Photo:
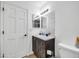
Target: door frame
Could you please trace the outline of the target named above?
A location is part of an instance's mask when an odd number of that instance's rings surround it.
[[[1,58],[3,58],[4,50],[4,36],[2,32],[4,29],[4,14],[3,7],[5,10],[4,5],[5,4],[7,4],[12,5],[25,10],[27,11],[27,40],[28,38],[28,9],[25,9],[21,7],[17,6],[16,5],[5,2],[1,1],[1,21],[0,19],[1,24],[0,22],[1,28],[0,30],[1,34]],[[29,50],[30,49],[26,50],[29,51]]]
[[[1,58],[3,58],[4,47],[3,49],[4,43],[3,44],[4,39],[4,34],[3,36],[2,32],[4,28],[3,29],[3,24],[4,20],[3,22],[4,17],[4,13],[2,9],[4,6],[4,2],[1,1],[1,21],[0,26],[1,24],[1,31],[0,29],[1,33]]]

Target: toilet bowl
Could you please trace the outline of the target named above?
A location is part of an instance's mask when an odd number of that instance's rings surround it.
[[[79,58],[79,48],[77,48],[74,46],[68,45],[61,43],[58,44],[58,45],[60,57],[63,58]]]

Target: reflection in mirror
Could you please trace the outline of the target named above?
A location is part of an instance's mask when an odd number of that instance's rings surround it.
[[[36,18],[38,19],[34,19],[33,22],[33,27],[36,28],[40,28],[40,18]]]

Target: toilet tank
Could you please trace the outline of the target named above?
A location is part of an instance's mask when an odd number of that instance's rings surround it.
[[[76,46],[71,46],[61,43],[58,44],[59,48],[59,53],[61,58],[79,58],[79,48],[74,47]]]

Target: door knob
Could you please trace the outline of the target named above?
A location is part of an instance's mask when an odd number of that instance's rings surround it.
[[[23,36],[28,36],[26,34]]]

